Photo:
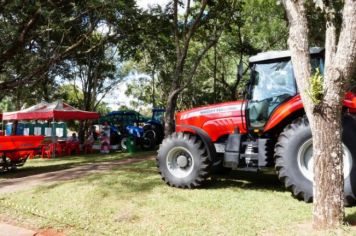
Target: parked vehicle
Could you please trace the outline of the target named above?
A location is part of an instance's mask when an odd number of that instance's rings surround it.
[[[150,119],[146,117],[135,111],[131,110],[123,110],[121,111],[115,111],[108,114],[102,118],[101,122],[107,122],[110,124],[111,134],[111,145],[119,144],[122,150],[127,150],[127,141],[130,139],[135,146],[140,146],[144,149],[151,149],[155,145],[154,138],[151,131],[146,132],[143,127],[145,123]]]
[[[312,201],[313,193],[312,137],[309,123],[307,119],[294,77],[289,51],[259,53],[249,59],[251,76],[247,86],[245,99],[202,107],[180,112],[176,116],[176,132],[165,138],[158,152],[157,161],[162,179],[170,186],[182,188],[192,188],[201,186],[207,179],[214,168],[225,168],[252,171],[262,170],[266,167],[275,167],[280,180],[291,190],[294,196],[307,202]],[[342,122],[343,130],[345,192],[345,204],[353,204],[356,199],[356,147],[355,143],[356,133],[356,94],[349,92],[345,96],[343,117]],[[324,65],[324,50],[319,48],[312,48],[310,52],[313,69],[319,68],[323,73]]]

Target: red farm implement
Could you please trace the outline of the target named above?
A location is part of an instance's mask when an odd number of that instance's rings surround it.
[[[40,148],[41,144],[44,139],[44,136],[0,136],[0,152],[1,156],[0,161],[0,171],[16,168],[18,166],[22,166],[30,156],[35,154]]]

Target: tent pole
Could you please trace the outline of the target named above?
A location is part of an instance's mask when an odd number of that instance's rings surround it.
[[[54,127],[55,129],[54,121],[55,121],[53,116],[52,123],[52,133],[51,131],[52,135],[52,139],[53,149],[54,151],[52,155],[55,159],[56,148],[55,141],[56,141],[55,138],[55,131]]]

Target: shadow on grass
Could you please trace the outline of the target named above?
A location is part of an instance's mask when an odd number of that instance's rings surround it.
[[[94,166],[95,169],[88,169],[84,168],[72,173],[73,180],[77,180],[76,174],[81,177],[78,183],[74,184],[78,187],[89,186],[95,186],[98,192],[117,195],[134,194],[138,194],[151,191],[155,188],[165,186],[165,183],[162,181],[157,169],[155,161],[149,160],[145,161],[116,166],[112,166],[110,170],[108,171],[97,173],[94,172],[87,175],[83,175],[80,173],[104,168],[105,165]],[[242,189],[283,192],[287,191],[279,180],[275,174],[271,174],[240,171],[232,171],[227,174],[218,176],[216,175],[212,176],[201,189]],[[69,164],[64,164],[62,165],[58,165],[42,167],[37,167],[29,168],[25,171],[18,173],[24,176],[41,172],[43,173],[71,168],[75,165]],[[59,182],[40,187],[37,191],[44,191],[49,190],[61,185],[63,184]],[[64,179],[65,181],[67,176],[58,176]],[[65,170],[62,175],[66,175]]]
[[[64,180],[78,181],[77,183],[71,182],[65,182],[68,183],[73,183],[77,187],[91,186],[101,193],[108,192],[118,195],[124,192],[131,193],[150,191],[155,187],[161,185],[157,170],[154,166],[152,161],[139,160],[143,158],[137,158],[137,162],[124,164],[107,162],[101,164],[97,163],[92,165],[84,166],[80,168],[71,170],[62,172],[53,176],[50,174],[45,176],[47,181]],[[36,193],[47,191],[63,185],[63,182],[55,182],[49,185],[43,185],[36,189]]]
[[[346,224],[349,224],[351,226],[356,226],[356,210],[355,206],[356,206],[355,202],[353,202],[352,205],[346,207],[350,208],[348,207],[354,207],[352,208],[353,212],[352,213],[346,214],[345,219]]]
[[[26,177],[34,175],[52,172],[72,168],[76,165],[72,164],[67,164],[69,163],[65,164],[62,164],[46,166],[40,166],[32,167],[20,168],[2,173],[1,172],[1,176],[0,181],[3,180],[19,178]]]
[[[120,166],[115,168],[111,171],[95,175],[88,176],[85,181],[85,184],[93,185],[94,184],[99,185],[104,190],[113,191],[118,193],[122,193],[124,191],[131,193],[149,192],[156,187],[162,186],[163,183],[161,179],[157,169],[154,161],[142,161],[144,162],[135,163],[127,165]]]
[[[19,178],[26,177],[34,175],[48,173],[56,171],[64,170],[76,167],[87,164],[98,164],[101,162],[108,162],[121,160],[133,158],[138,158],[136,159],[144,158],[153,154],[153,150],[148,152],[138,152],[134,154],[124,153],[112,153],[108,155],[96,154],[91,154],[83,156],[69,157],[64,157],[46,160],[47,159],[34,159],[35,166],[31,166],[20,167],[17,169],[1,173],[0,176],[0,181],[3,180]],[[42,165],[36,166],[39,162]]]
[[[125,172],[120,172],[120,178],[118,181],[115,177],[115,173],[108,172],[104,173],[89,175],[84,178],[80,180],[69,188],[78,189],[82,189],[78,191],[83,191],[83,188],[89,186],[94,189],[97,193],[103,197],[110,196],[117,196],[121,198],[130,197],[134,195],[148,193],[146,192],[151,192],[154,188],[162,186],[162,181],[157,177],[156,173],[149,171],[142,171],[138,176],[136,171],[131,172],[126,169],[125,168]],[[63,186],[63,182],[55,182],[51,184],[39,186],[35,191],[35,193],[39,194],[50,191],[58,187]]]
[[[232,188],[253,189],[261,189],[265,190],[283,192],[287,191],[279,180],[276,174],[272,174],[268,173],[240,171],[232,171],[227,174],[221,175],[214,175],[212,179],[208,184],[207,188],[210,189]]]
[[[121,194],[124,192],[138,194],[151,191],[155,188],[167,185],[162,181],[160,176],[156,167],[155,161],[149,160],[151,161],[146,161],[122,166],[114,168],[112,171],[88,176],[80,184],[84,186],[92,186],[96,185],[102,192],[110,192],[114,194]],[[279,180],[275,174],[270,174],[250,172],[240,171],[231,171],[229,174],[217,176],[216,175],[209,179],[206,184],[201,187],[201,189],[241,189],[258,190],[283,192],[287,191]]]

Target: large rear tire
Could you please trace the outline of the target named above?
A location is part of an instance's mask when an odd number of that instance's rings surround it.
[[[163,180],[170,186],[181,188],[193,188],[201,186],[210,174],[210,169],[211,163],[204,145],[196,136],[185,133],[174,133],[165,139],[158,150],[157,161],[158,168]]]
[[[277,143],[275,147],[275,151],[276,169],[280,180],[285,184],[286,188],[291,190],[293,195],[297,198],[305,201],[306,202],[311,202],[313,198],[313,176],[312,145],[312,136],[309,123],[306,117],[296,119],[291,125],[288,125],[280,135]],[[343,116],[343,134],[344,160],[345,188],[344,186],[345,198],[345,204],[350,205],[354,203],[356,199],[356,145],[352,143],[356,135],[356,122],[351,116]]]

